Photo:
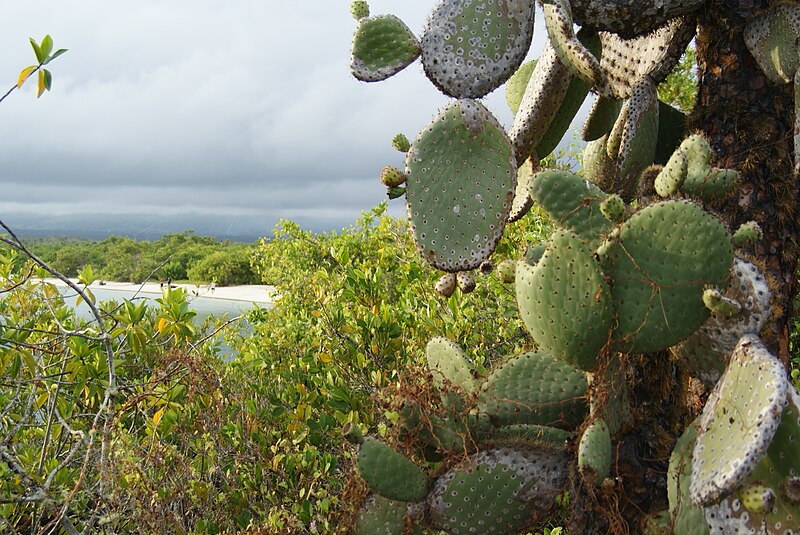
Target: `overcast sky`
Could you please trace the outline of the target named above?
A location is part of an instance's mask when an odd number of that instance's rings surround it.
[[[263,223],[265,236],[281,217],[298,220],[316,228],[338,228],[352,223],[358,214],[387,198],[377,175],[385,164],[402,165],[402,156],[388,146],[396,131],[413,138],[447,101],[425,78],[419,61],[389,80],[370,85],[349,76],[349,48],[356,23],[349,14],[349,0],[136,0],[127,2],[107,0],[0,0],[0,87],[4,92],[15,83],[19,70],[36,61],[27,38],[52,34],[56,47],[70,50],[48,66],[53,74],[53,90],[36,100],[34,79],[0,105],[0,218],[12,214],[143,214],[146,219],[180,213],[224,220],[235,226],[237,220]],[[372,14],[392,13],[401,17],[418,36],[434,4],[431,0],[371,0]],[[506,127],[512,122],[500,88],[484,100]],[[539,15],[532,56],[540,52],[544,24]],[[392,201],[392,213],[403,214],[403,201]]]

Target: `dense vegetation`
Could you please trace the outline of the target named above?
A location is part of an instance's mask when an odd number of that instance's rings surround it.
[[[255,245],[220,240],[207,236],[197,236],[191,231],[165,235],[155,241],[138,241],[128,237],[112,236],[99,242],[70,238],[43,238],[29,240],[31,251],[67,277],[77,277],[80,270],[90,264],[98,278],[124,282],[142,282],[149,279],[177,280],[188,280],[194,283],[214,282],[220,285],[249,284],[260,282],[250,266],[250,257]]]

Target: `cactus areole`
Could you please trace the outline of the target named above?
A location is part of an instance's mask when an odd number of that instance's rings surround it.
[[[451,100],[412,141],[397,136],[392,144],[406,154],[405,170],[387,167],[380,178],[394,197],[404,194],[411,232],[421,256],[442,273],[435,287],[439,299],[470,292],[492,276],[514,286],[520,324],[528,336],[517,353],[478,367],[475,350],[439,337],[429,342],[424,362],[433,397],[405,390],[395,439],[360,439],[358,469],[370,493],[357,504],[356,534],[425,532],[508,534],[542,531],[556,509],[556,499],[568,491],[569,533],[800,534],[800,396],[787,374],[800,230],[800,110],[800,3],[794,0],[545,0],[538,30],[548,34],[543,53],[536,61],[523,64],[534,27],[533,2],[520,0],[437,0],[418,38],[395,15],[369,15],[365,2],[354,3],[356,26],[350,69],[362,81],[384,80],[419,58],[427,78]],[[678,110],[659,100],[658,89],[694,38],[699,82],[695,110]],[[556,227],[549,241],[529,244],[523,257],[490,260],[506,228],[529,215],[533,205]],[[582,130],[586,146],[580,174],[540,167],[562,138],[577,110],[588,97],[596,99]],[[507,82],[506,94],[514,119],[507,131],[479,99]],[[480,307],[479,291],[459,301]]]

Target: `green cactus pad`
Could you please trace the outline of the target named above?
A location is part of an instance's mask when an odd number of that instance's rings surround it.
[[[577,77],[572,77],[568,87],[557,112],[543,136],[535,148],[535,154],[540,155],[542,157],[546,156],[553,152],[564,137],[586,98],[590,88],[589,84]]]
[[[701,299],[704,285],[725,286],[733,259],[733,252],[729,234],[721,222],[698,206],[687,201],[666,201],[646,207],[628,219],[620,229],[618,240],[614,242],[609,253],[614,258],[611,273],[613,279],[612,296],[618,312],[618,326],[615,335],[618,349],[638,353],[646,353],[662,350],[684,339],[701,326],[709,314]]]
[[[710,164],[712,153],[707,141],[700,135],[693,135],[682,142],[679,149],[686,157],[688,162],[687,175],[683,185],[684,193],[701,199],[705,201],[710,202],[726,198],[731,194],[738,180],[738,173],[734,170],[712,168]]]
[[[738,341],[746,334],[758,334],[764,325],[770,314],[770,292],[769,287],[761,271],[751,263],[739,258],[735,258],[729,283],[724,293],[725,297],[739,303],[742,308],[741,312],[732,317],[728,317],[712,314],[699,330],[678,345],[672,348],[673,353],[686,365],[688,372],[709,387],[713,387],[718,381]]]
[[[659,100],[659,114],[658,137],[654,162],[661,165],[666,165],[669,159],[686,135],[688,116],[681,111]]]
[[[617,157],[617,176],[622,192],[628,196],[633,196],[638,186],[638,179],[642,171],[653,163],[657,144],[659,110],[656,85],[648,78],[644,77],[634,85],[631,91],[631,95],[624,105],[624,109],[618,120],[625,119],[621,134],[619,151]]]
[[[689,17],[674,19],[656,30],[631,38],[624,38],[611,32],[599,32],[602,49],[600,64],[605,74],[604,83],[594,88],[598,94],[610,98],[625,99],[630,97],[636,84],[644,78],[649,78],[655,86],[663,82],[679,61],[695,32],[695,19]],[[650,2],[648,7],[643,9],[653,8]]]
[[[497,535],[515,533],[529,525],[534,518],[542,519],[554,509],[556,496],[562,491],[566,483],[567,469],[567,454],[521,446],[504,446],[480,452],[472,456],[462,465],[452,468],[437,479],[428,500],[428,505],[432,527],[454,535],[464,535],[478,533]]]
[[[800,395],[789,385],[789,403],[783,410],[780,424],[764,456],[737,493],[732,494],[715,505],[706,508],[706,518],[713,534],[741,533],[739,534],[800,535],[800,502],[793,493],[792,484],[797,482],[798,467],[800,467]],[[761,500],[765,509],[762,513],[758,511],[758,497],[745,495],[760,487],[767,495]],[[745,497],[750,498],[749,509],[744,502]]]
[[[500,1],[489,4],[479,0],[440,0],[428,21],[421,40],[422,52],[422,61],[426,75],[445,94],[457,98],[480,98],[501,85],[515,72],[524,59],[530,46],[533,31],[535,10],[533,2]]]
[[[518,160],[523,160],[531,156],[535,148],[541,141],[557,114],[562,101],[568,90],[572,76],[568,69],[559,61],[554,48],[547,42],[543,51],[534,69],[509,132],[509,136],[513,145]]]
[[[390,15],[377,16],[362,18],[355,33],[351,51],[351,74],[360,81],[371,82],[380,81],[390,77],[403,69],[415,60],[420,54],[420,44],[409,28],[397,17]]]
[[[381,172],[380,179],[383,184],[388,187],[396,187],[405,183],[407,178],[403,172],[392,166],[385,166]]]
[[[350,6],[350,11],[353,17],[357,20],[364,18],[369,16],[369,8],[368,3],[364,0],[353,0]]]
[[[356,535],[418,535],[422,533],[422,525],[424,510],[423,504],[412,504],[387,499],[377,494],[368,495],[361,507],[356,518],[355,529]],[[412,531],[408,532],[404,531],[408,516],[409,524],[413,526]]]
[[[614,126],[621,110],[623,104],[623,100],[598,96],[595,100],[582,130],[582,138],[588,142],[598,140],[610,132]]]
[[[424,473],[418,466],[388,445],[374,438],[367,438],[359,447],[357,458],[357,464],[359,472],[372,490],[388,499],[408,502],[412,502],[424,499],[427,493],[427,481]]]
[[[514,199],[508,217],[508,222],[513,222],[517,221],[526,215],[533,204],[533,200],[530,194],[530,187],[532,183],[534,174],[540,169],[539,162],[537,157],[533,157],[527,159],[518,170],[517,175],[517,182]]]
[[[578,449],[578,469],[585,482],[591,485],[599,486],[605,478],[609,476],[612,460],[612,445],[609,429],[604,420],[598,419],[591,423],[584,432],[581,438]]]
[[[561,62],[565,65],[575,74],[591,85],[598,85],[604,80],[604,73],[597,58],[578,39],[575,34],[570,4],[567,0],[543,0],[542,4],[548,36]]]
[[[401,152],[406,153],[410,148],[410,143],[406,136],[402,133],[398,133],[392,138],[391,143],[392,147]]]
[[[677,193],[681,188],[686,177],[688,169],[688,162],[684,153],[678,150],[673,153],[662,170],[658,174],[655,180],[655,192],[662,197],[668,197]]]
[[[781,421],[781,414],[786,403],[789,387],[784,369],[780,361],[772,356],[756,336],[747,335],[742,338],[734,351],[727,369],[709,398],[703,412],[693,457],[691,491],[693,503],[706,506],[711,505],[728,495],[750,475],[766,453]]]
[[[434,380],[439,388],[446,388],[450,385],[456,386],[468,394],[477,393],[478,385],[476,380],[477,372],[462,349],[454,342],[445,338],[437,337],[430,340],[426,347],[426,356],[428,367],[433,374]]]
[[[687,428],[674,447],[670,458],[667,482],[670,514],[674,533],[684,535],[709,535],[709,529],[705,519],[703,509],[694,504],[691,499],[690,490],[692,463],[692,457],[697,431],[696,422],[692,422]]]
[[[406,198],[412,235],[422,256],[436,268],[449,272],[469,271],[476,268],[492,254],[502,234],[515,191],[517,166],[509,140],[499,123],[483,105],[475,101],[456,101],[442,111],[423,131],[413,143],[406,160],[407,187]]]
[[[506,89],[505,91],[506,101],[512,113],[516,114],[518,111],[525,92],[537,62],[535,59],[522,64],[506,83]]]
[[[536,266],[544,254],[547,248],[547,243],[541,243],[537,244],[530,245],[525,249],[524,260],[528,265],[532,266]]]
[[[397,186],[393,187],[387,187],[387,195],[390,200],[393,200],[402,197],[406,192],[406,188],[401,186]]]
[[[583,169],[583,176],[590,181],[603,190],[609,190],[612,186],[616,171],[616,161],[608,155],[607,149],[608,133],[606,135],[594,141],[589,142],[584,150],[582,163]]]
[[[525,263],[518,263],[516,277],[517,300],[521,317],[525,326],[542,349],[575,367],[584,370],[592,370],[596,367],[598,355],[609,340],[612,321],[611,297],[609,288],[597,263],[588,247],[574,234],[564,231],[556,231],[544,255],[534,268]]]
[[[560,451],[566,451],[567,442],[574,437],[574,433],[569,431],[553,427],[531,424],[513,424],[492,429],[491,434],[488,438],[493,444],[513,443],[514,444],[524,444],[546,449],[552,449]]]
[[[748,22],[744,34],[746,45],[767,77],[776,84],[791,83],[800,66],[800,59],[797,42],[800,37],[800,6],[790,2],[776,2],[767,12]]]
[[[763,239],[763,232],[759,224],[753,220],[740,225],[733,235],[732,239],[735,246],[743,246]]]
[[[488,414],[493,424],[497,427],[516,424],[534,424],[573,430],[582,421],[587,411],[586,400],[587,381],[584,374],[560,361],[542,352],[531,352],[515,356],[493,371],[482,385],[476,408],[479,412]]]
[[[568,171],[546,170],[535,174],[530,190],[532,198],[551,218],[556,225],[574,232],[593,249],[597,247],[613,226],[602,214],[600,206],[606,197],[605,193],[592,183],[581,177]]]

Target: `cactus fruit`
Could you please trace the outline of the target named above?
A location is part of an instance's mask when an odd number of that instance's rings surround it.
[[[456,286],[457,282],[455,273],[446,273],[442,275],[435,285],[435,291],[440,295],[444,297],[450,297],[454,293]]]
[[[776,499],[776,495],[773,490],[763,485],[755,484],[741,486],[738,492],[739,498],[743,507],[753,513],[762,514],[771,510],[775,503]]]
[[[609,196],[600,203],[600,210],[604,217],[610,221],[610,222],[617,223],[621,222],[624,218],[626,213],[626,205],[620,196],[615,194]]]
[[[569,87],[571,76],[568,68],[563,65],[557,56],[554,47],[549,43],[545,43],[545,47],[534,68],[531,77],[514,118],[509,134],[517,159],[521,161],[531,155],[534,149],[544,136],[553,120]]]
[[[510,260],[503,260],[497,267],[497,273],[500,280],[504,283],[509,284],[515,282],[516,261]]]
[[[535,11],[533,2],[502,0],[495,2],[493,8],[487,8],[486,3],[478,0],[440,0],[428,21],[421,39],[423,68],[430,81],[445,94],[457,98],[480,98],[497,88],[513,74],[523,61],[530,45],[533,32]]]
[[[469,271],[476,268],[491,255],[501,236],[515,192],[517,166],[509,140],[497,121],[483,105],[475,101],[462,100],[454,102],[443,110],[419,135],[412,145],[406,160],[407,188],[406,197],[412,235],[422,256],[436,268],[449,272]]]
[[[741,312],[730,318],[720,315],[712,314],[699,330],[678,345],[672,348],[673,353],[684,362],[690,374],[697,378],[710,387],[717,383],[731,354],[741,337],[747,334],[757,335],[765,323],[770,313],[770,292],[769,287],[761,271],[751,263],[739,258],[735,258],[731,272],[730,280],[723,296],[741,305]]]
[[[732,239],[735,246],[741,246],[753,243],[762,239],[763,239],[763,233],[759,224],[753,220],[742,224],[733,234]]]
[[[554,508],[556,495],[561,492],[566,483],[567,469],[567,458],[565,454],[523,446],[503,446],[477,453],[462,464],[452,468],[438,478],[428,499],[428,504],[432,527],[456,535],[476,533],[495,534],[515,533],[530,524],[533,516],[542,519]]]
[[[386,166],[381,170],[380,181],[386,186],[390,188],[400,186],[406,182],[407,178],[403,172],[392,166]]]
[[[572,430],[581,422],[587,411],[585,396],[587,388],[586,378],[583,374],[560,361],[542,352],[532,352],[514,356],[493,371],[482,385],[477,404],[477,410],[488,415],[495,427],[517,424],[533,424]]]
[[[463,293],[471,293],[476,288],[476,283],[474,277],[471,273],[466,271],[463,271],[456,274],[456,281],[459,288]]]
[[[424,515],[424,504],[415,504],[390,500],[372,492],[365,499],[358,513],[355,524],[355,535],[418,535],[422,533],[422,523]],[[406,531],[407,526],[412,526],[411,531]]]
[[[584,370],[593,370],[596,366],[599,353],[608,342],[612,319],[610,291],[602,273],[589,248],[576,235],[566,231],[560,230],[555,232],[545,253],[536,266],[532,267],[525,263],[518,263],[516,277],[517,301],[523,323],[541,348],[574,367]]]
[[[403,153],[407,153],[410,148],[410,143],[406,136],[402,133],[398,133],[392,138],[391,143],[392,147],[399,151]]]
[[[397,186],[398,187],[391,187],[387,188],[387,195],[390,200],[393,200],[402,197],[406,192],[406,188]]]
[[[517,183],[514,197],[508,217],[508,222],[513,222],[517,221],[527,214],[533,204],[533,200],[530,194],[530,189],[535,173],[540,170],[539,162],[537,157],[533,156],[525,161],[519,168],[517,172]]]
[[[427,494],[427,480],[422,470],[414,463],[388,445],[374,438],[367,438],[360,444],[357,457],[357,465],[360,474],[373,491],[388,499],[407,502],[414,502],[424,499]]]
[[[351,53],[351,72],[355,78],[362,81],[369,82],[381,81],[390,77],[402,70],[416,59],[420,54],[420,45],[418,40],[407,26],[397,17],[390,15],[361,18],[354,36]]]
[[[703,411],[693,458],[691,492],[694,503],[707,506],[715,503],[729,494],[747,478],[766,453],[781,421],[781,415],[787,400],[789,386],[781,362],[771,355],[756,336],[747,335],[742,338],[734,351],[727,369],[712,393]]]
[[[353,17],[357,20],[364,18],[369,16],[369,8],[368,3],[364,0],[353,0],[350,6],[350,11]]]
[[[426,356],[428,367],[433,374],[434,380],[441,389],[446,389],[448,384],[456,387],[468,394],[477,393],[478,385],[476,380],[477,372],[472,364],[468,361],[465,353],[457,344],[445,338],[438,337],[430,340],[426,347]]]
[[[527,87],[535,67],[537,60],[533,60],[523,63],[509,79],[506,83],[505,97],[510,110],[513,114],[517,114]]]
[[[604,79],[604,73],[597,58],[579,41],[575,34],[569,0],[544,0],[542,4],[549,39],[562,63],[569,68],[571,72],[593,86],[599,85]]]
[[[603,480],[609,476],[612,460],[612,447],[609,429],[604,420],[598,419],[591,423],[584,432],[581,438],[578,449],[578,469],[584,481],[591,485],[598,486],[602,484]]]

